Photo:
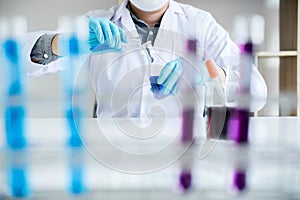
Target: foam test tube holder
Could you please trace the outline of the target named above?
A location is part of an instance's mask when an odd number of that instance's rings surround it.
[[[10,192],[13,197],[27,197],[29,194],[29,190],[26,169],[26,152],[25,123],[25,110],[24,83],[23,78],[24,74],[24,63],[22,60],[19,36],[20,36],[26,32],[26,20],[22,17],[16,17],[9,19],[0,19],[0,23],[1,33],[0,32],[1,47],[3,50],[3,56],[1,64],[3,69],[2,73],[4,74],[3,78],[5,87],[5,127],[7,147],[6,159],[7,163],[7,176]]]
[[[68,130],[70,135],[67,144],[69,155],[70,179],[70,184],[69,189],[72,194],[82,194],[86,189],[84,183],[84,167],[83,144],[80,135],[82,132],[82,124],[84,112],[82,104],[85,101],[81,99],[84,92],[86,90],[85,85],[87,81],[86,79],[82,79],[81,69],[83,64],[84,56],[82,56],[82,52],[81,41],[86,39],[85,33],[88,33],[87,25],[87,21],[82,18],[78,18],[74,20],[69,18],[62,18],[60,22],[67,32],[60,43],[60,49],[64,51],[66,55],[64,69],[62,73],[63,91],[65,98],[65,117],[67,121]]]

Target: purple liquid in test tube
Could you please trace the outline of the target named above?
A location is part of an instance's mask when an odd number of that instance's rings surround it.
[[[238,103],[238,108],[233,109],[231,114],[233,115],[229,121],[229,139],[233,140],[237,143],[247,143],[248,141],[249,116],[249,105],[246,104],[251,102],[239,102]],[[251,95],[250,94],[251,74],[253,49],[253,44],[249,42],[241,46],[241,61],[240,66],[241,64],[240,71],[240,87],[239,94],[242,98],[245,101],[247,95]]]
[[[181,139],[182,143],[187,143],[185,142],[193,141],[193,132],[194,114],[194,108],[191,108],[184,110],[182,116],[182,132]],[[184,191],[186,191],[191,188],[192,182],[192,177],[191,170],[183,169],[182,168],[179,179],[180,188]]]
[[[189,142],[193,140],[193,132],[194,114],[194,108],[186,108],[188,109],[183,110],[182,117],[182,132],[181,139],[182,143]]]
[[[238,108],[234,108],[231,112],[231,116],[228,125],[229,134],[228,132],[228,138],[234,141],[238,144],[248,144],[249,118],[249,102],[243,100],[246,102],[238,102]],[[240,87],[239,94],[242,98],[240,99],[247,99],[244,97],[250,96],[251,73],[253,52],[253,43],[249,42],[240,46],[241,51],[240,76]],[[233,189],[237,192],[243,192],[246,188],[246,169],[241,169],[235,168],[233,176],[233,184],[232,182]]]
[[[249,111],[246,109],[236,109],[238,108],[231,110],[231,118],[228,125],[229,133],[228,137],[232,140],[239,144],[248,142],[248,138],[249,118]]]
[[[182,118],[182,129],[181,142],[184,144],[188,144],[188,142],[192,142],[193,140],[194,134],[193,136],[194,118],[194,108],[188,108],[184,110],[183,109]],[[186,191],[190,189],[192,185],[192,174],[190,169],[182,169],[180,173],[179,180],[179,184],[180,188],[184,191]]]
[[[186,170],[182,170],[180,174],[180,178],[179,176],[180,182],[180,188],[185,191],[186,191],[191,187],[192,183],[192,177],[191,172],[190,170],[184,171]]]
[[[233,177],[233,189],[237,191],[242,191],[246,189],[246,172],[243,170],[235,170]]]
[[[194,135],[193,131],[194,127],[194,123],[195,105],[189,105],[185,107],[184,106],[182,113],[182,128],[181,143],[184,144],[188,144],[193,142]],[[182,168],[179,177],[179,182],[180,190],[181,188],[184,192],[189,190],[192,186],[192,173],[190,168],[184,168],[183,170]],[[186,51],[190,54],[196,54],[196,40],[188,40],[187,43],[186,47]],[[187,92],[192,92],[188,90]]]

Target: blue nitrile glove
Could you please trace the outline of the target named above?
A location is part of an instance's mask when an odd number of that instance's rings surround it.
[[[171,94],[176,94],[178,89],[178,82],[181,75],[183,71],[183,61],[182,57],[167,63],[163,68],[157,80],[157,84],[162,85],[162,92],[164,95]]]
[[[166,64],[162,70],[157,80],[157,83],[162,93],[163,94],[159,96],[164,96],[164,97],[170,94],[175,94],[178,92],[179,88],[178,83],[179,79],[183,72],[183,61],[182,57],[177,59],[172,61]],[[204,85],[206,82],[202,72],[205,70],[205,63],[201,62],[195,72],[196,73],[195,77],[196,77],[195,83],[199,85]]]
[[[122,43],[127,43],[127,38],[125,34],[124,30],[119,27],[106,18],[89,18],[89,46],[91,51],[94,52],[98,52],[102,53],[110,51],[121,51],[122,49]]]

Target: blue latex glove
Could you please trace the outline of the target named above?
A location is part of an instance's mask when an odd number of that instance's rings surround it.
[[[166,96],[170,94],[175,94],[178,92],[179,88],[178,84],[179,79],[183,72],[183,61],[182,57],[172,61],[166,64],[162,70],[157,80],[157,83],[160,87],[161,93],[162,91],[163,96]],[[201,72],[201,68],[205,67],[205,63],[204,62],[199,64],[199,69],[195,71],[196,75],[196,84],[203,85],[204,85],[206,81]]]
[[[90,49],[93,52],[98,52],[102,53],[109,51],[121,51],[122,49],[122,43],[127,43],[127,38],[125,34],[124,30],[119,27],[106,18],[89,18],[89,41],[88,41]]]
[[[178,90],[178,82],[181,75],[183,71],[183,61],[182,57],[167,63],[163,68],[157,80],[157,82],[158,84],[163,86],[162,91],[162,92],[164,95],[171,94],[176,94]]]

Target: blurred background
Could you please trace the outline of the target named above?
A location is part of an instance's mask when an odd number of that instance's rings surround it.
[[[28,26],[28,31],[50,30],[54,30],[57,25],[58,18],[64,15],[71,16],[81,15],[90,10],[101,9],[106,9],[122,1],[114,0],[54,0],[50,1],[42,0],[0,0],[0,15],[6,17],[18,15],[22,15],[27,18]],[[239,14],[253,13],[262,15],[265,20],[265,31],[264,42],[258,47],[257,51],[278,52],[279,50],[280,39],[279,34],[279,12],[280,0],[189,0],[177,0],[180,2],[190,4],[196,7],[209,11],[224,28],[232,35],[232,28],[234,17]],[[59,74],[55,74],[33,79],[28,78],[28,87],[29,95],[41,100],[41,101],[29,102],[29,107],[28,112],[30,117],[58,117],[62,116],[62,105],[60,100],[62,96],[60,86]],[[268,87],[268,97],[277,98],[279,94],[279,58],[274,57],[266,59],[259,59],[257,64],[260,71],[266,80]],[[270,101],[259,113],[259,115],[266,116],[275,116],[280,114],[278,103]],[[50,106],[44,106],[42,100],[51,100]]]
[[[130,199],[198,199],[202,197],[206,199],[252,199],[299,199],[300,189],[299,153],[300,141],[300,123],[299,117],[268,117],[272,116],[299,115],[299,104],[300,84],[299,55],[300,43],[300,24],[299,19],[300,11],[299,0],[176,0],[210,12],[214,16],[218,23],[224,27],[233,38],[233,22],[236,16],[242,14],[259,14],[265,19],[264,40],[257,48],[255,55],[255,63],[267,83],[269,100],[262,110],[253,114],[267,117],[251,118],[250,134],[250,147],[220,141],[210,156],[199,162],[195,162],[193,178],[195,183],[195,188],[201,188],[188,196],[179,194],[175,189],[181,162],[177,162],[169,168],[163,169],[157,173],[150,173],[143,176],[134,174],[120,173],[108,167],[95,157],[95,152],[86,151],[82,153],[66,146],[69,130],[64,120],[63,97],[59,73],[36,78],[26,78],[29,101],[27,102],[28,130],[29,157],[27,161],[27,151],[21,152],[26,154],[6,154],[4,140],[4,123],[0,123],[0,199],[10,199],[5,197],[9,188],[6,179],[8,175],[7,167],[22,158],[17,164],[21,166],[19,171],[26,173],[28,161],[28,179],[36,195],[34,199],[41,199],[39,195],[45,195],[45,199],[74,199],[65,192],[74,178],[76,184],[81,182],[80,178],[87,182],[87,189],[91,192],[76,199],[96,199],[100,196],[109,199],[125,199],[129,195]],[[62,16],[76,16],[81,15],[91,10],[107,9],[123,0],[0,0],[0,17],[13,17],[18,15],[25,16],[27,20],[29,32],[44,30],[56,30],[58,19]],[[116,141],[117,147],[144,149],[152,146],[139,143],[135,146],[131,143],[122,141],[123,130],[115,131],[115,122],[102,121],[100,125],[93,119],[86,122],[83,136],[87,138],[91,146],[98,147],[108,158],[131,165],[136,164],[127,161],[123,154],[113,154],[112,148],[105,147]],[[247,183],[250,193],[244,196],[230,193],[229,187],[238,170],[242,171],[241,175],[247,176]],[[94,96],[90,88],[90,117],[93,113]],[[97,127],[103,127],[103,136],[112,136],[113,140],[109,137],[105,139],[100,137]],[[0,101],[2,96],[2,82],[3,74],[0,74]],[[245,165],[240,169],[236,167],[241,163]],[[175,131],[168,131],[173,138]],[[292,109],[285,113],[287,106]],[[156,157],[164,159],[164,155]],[[94,191],[98,195],[92,196]],[[175,130],[178,126],[172,126]],[[0,103],[0,114],[2,112]]]

